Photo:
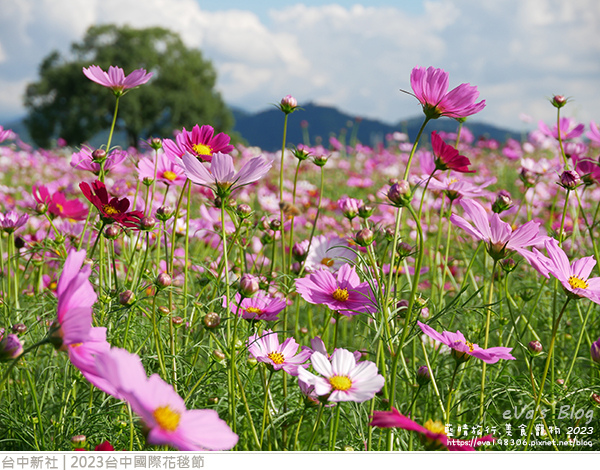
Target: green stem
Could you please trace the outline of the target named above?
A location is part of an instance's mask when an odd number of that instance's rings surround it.
[[[494,259],[489,288],[488,301],[486,312],[486,321],[485,330],[484,349],[488,348],[490,324],[491,320],[493,298],[494,278],[497,264],[497,260]],[[479,418],[483,426],[484,412],[485,391],[486,373],[486,369],[487,363],[483,360],[480,399],[480,403]]]

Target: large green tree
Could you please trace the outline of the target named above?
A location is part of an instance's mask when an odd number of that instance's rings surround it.
[[[66,59],[55,51],[45,58],[39,67],[40,80],[27,86],[25,101],[28,115],[25,121],[32,139],[40,146],[47,147],[53,138],[62,137],[71,145],[78,145],[111,126],[115,102],[112,91],[88,80],[82,72],[82,68],[94,64],[107,70],[110,65],[119,66],[127,74],[136,69],[143,68],[155,74],[149,82],[130,92],[120,100],[117,129],[125,132],[130,145],[137,146],[139,140],[151,136],[170,137],[175,129],[185,127],[189,129],[196,124],[210,124],[219,132],[229,132],[233,124],[233,118],[218,92],[215,91],[216,73],[210,62],[204,59],[199,50],[187,48],[177,34],[162,28],[136,29],[111,25],[102,25],[89,28],[82,42],[72,44],[70,57]]]

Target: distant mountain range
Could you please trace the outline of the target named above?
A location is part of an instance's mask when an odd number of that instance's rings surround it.
[[[287,142],[293,145],[303,143],[303,120],[312,146],[320,140],[327,148],[330,136],[344,136],[347,144],[354,132],[358,141],[365,145],[371,146],[384,141],[386,135],[395,132],[407,133],[412,143],[416,137],[419,129],[423,122],[423,116],[400,121],[393,125],[376,120],[361,118],[344,113],[335,108],[310,103],[288,116]],[[277,107],[254,113],[250,113],[237,109],[232,109],[235,119],[235,129],[251,146],[256,146],[268,151],[274,151],[281,148],[284,116]],[[475,121],[468,120],[464,125],[473,133],[475,139],[490,138],[503,142],[508,138],[520,139],[522,134]],[[426,132],[436,131],[456,132],[459,124],[453,119],[441,118],[427,123]]]
[[[372,146],[384,141],[386,135],[395,132],[402,132],[408,134],[410,142],[414,140],[423,121],[423,115],[393,124],[389,124],[376,120],[352,116],[332,107],[310,103],[300,107],[303,108],[289,115],[288,121],[287,138],[288,145],[304,144],[303,123],[311,146],[321,142],[324,146],[329,147],[329,139],[332,135],[348,144],[353,137],[364,145]],[[280,109],[274,107],[253,114],[240,109],[232,108],[235,121],[234,131],[245,140],[248,145],[255,146],[267,151],[275,151],[281,148],[284,116]],[[476,138],[490,138],[503,142],[509,137],[520,140],[522,134],[479,122],[468,120],[465,124]],[[429,122],[426,129],[427,134],[433,131],[455,132],[459,124],[453,119],[441,118]],[[13,129],[25,143],[33,144],[22,118],[11,122],[2,123],[4,128]],[[91,146],[99,146],[106,142],[107,130],[90,140]],[[125,140],[122,135],[116,134],[113,139],[114,145],[125,145]],[[186,128],[190,129],[196,123],[192,123]]]

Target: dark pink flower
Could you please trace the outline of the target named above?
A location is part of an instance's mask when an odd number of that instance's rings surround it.
[[[214,135],[214,127],[207,125],[200,126],[196,124],[190,132],[184,128],[176,137],[176,143],[169,139],[164,139],[163,144],[163,148],[168,157],[172,160],[176,161],[182,157],[187,152],[203,161],[211,161],[214,153],[219,153],[228,154],[234,150],[234,146],[230,144],[230,138],[227,134],[221,133]]]
[[[34,185],[32,188],[33,195],[36,202],[45,204],[47,207],[48,213],[55,217],[67,218],[75,220],[82,220],[86,218],[89,209],[79,200],[77,199],[68,200],[62,192],[58,191],[51,194],[46,186],[42,185]]]
[[[445,143],[443,140],[434,130],[431,135],[431,141],[436,170],[451,170],[464,173],[471,173],[476,172],[473,170],[469,170],[468,167],[471,163],[467,157],[460,155],[457,149]]]
[[[501,347],[495,347],[484,349],[476,344],[467,341],[460,331],[453,333],[446,330],[441,334],[426,324],[417,321],[418,325],[425,334],[435,340],[444,344],[452,349],[455,359],[463,362],[469,359],[470,355],[478,358],[489,364],[493,364],[497,362],[501,359],[512,360],[516,359],[510,353],[513,348]]]
[[[414,95],[420,102],[427,117],[434,119],[444,116],[455,118],[463,118],[474,114],[482,110],[485,106],[485,100],[475,103],[479,93],[476,86],[464,83],[448,92],[449,81],[448,77],[448,73],[441,69],[430,67],[426,69],[418,66],[412,70],[410,79]]]
[[[409,418],[401,414],[394,408],[390,411],[375,411],[369,425],[384,428],[399,428],[419,433],[421,441],[427,450],[442,450],[446,449],[452,451],[473,451],[484,442],[493,442],[496,440],[490,435],[472,440],[462,441],[453,439],[449,439],[445,432],[445,426],[439,421],[428,420],[423,427]],[[475,447],[468,445],[467,442],[473,442]]]
[[[92,65],[88,68],[83,67],[83,72],[85,76],[96,83],[106,87],[112,89],[116,96],[120,96],[124,94],[126,90],[134,88],[147,82],[152,77],[153,73],[147,73],[145,69],[138,69],[125,76],[124,71],[120,67],[110,66],[107,72],[103,71],[98,65]]]

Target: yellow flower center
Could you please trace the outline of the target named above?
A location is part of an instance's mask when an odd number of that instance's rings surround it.
[[[320,261],[320,264],[324,265],[328,267],[332,267],[334,263],[334,262],[331,258],[325,257]]]
[[[69,345],[69,347],[74,348],[76,348],[82,345],[84,343],[79,342],[81,343],[74,343]]]
[[[588,285],[586,281],[575,276],[570,276],[568,280],[568,281],[572,288],[588,289]]]
[[[158,425],[163,429],[167,431],[172,432],[176,430],[178,426],[181,416],[179,412],[172,410],[168,405],[160,407],[154,410],[153,415]]]
[[[444,424],[439,421],[434,421],[430,419],[425,423],[424,422],[424,427],[430,431],[437,434],[446,434],[445,432],[445,428]]]
[[[283,355],[281,353],[277,352],[270,352],[267,357],[272,360],[275,364],[279,365],[284,363],[285,359]]]
[[[262,314],[262,310],[256,307],[249,307],[245,310],[249,313],[253,313],[258,315]]]
[[[458,182],[458,179],[454,178],[452,179],[448,182],[448,186],[452,185],[453,184]]]
[[[115,215],[120,213],[120,211],[112,206],[108,204],[107,204],[103,206],[103,209],[106,215],[110,216]]]
[[[336,288],[332,293],[332,297],[336,300],[342,302],[344,302],[348,300],[349,296],[347,289]]]
[[[211,147],[207,145],[203,144],[196,144],[192,147],[197,156],[198,155],[212,155],[213,151]]]
[[[168,180],[170,181],[174,181],[177,177],[176,173],[168,170],[164,172],[163,173],[163,178]]]
[[[55,204],[59,212],[60,213],[62,214],[64,210],[64,207],[60,204]]]
[[[334,376],[329,378],[329,381],[333,389],[336,390],[345,391],[351,388],[352,384],[352,381],[346,376]]]
[[[56,281],[52,281],[48,286],[48,289],[52,291],[55,291],[57,288],[57,283]]]

